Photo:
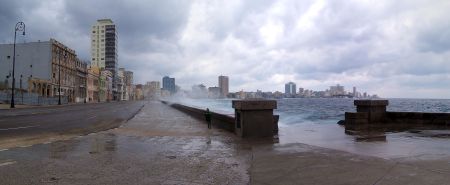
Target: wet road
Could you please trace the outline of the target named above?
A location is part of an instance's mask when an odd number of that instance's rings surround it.
[[[143,102],[137,102],[132,101],[128,102],[119,102],[92,104],[69,105],[59,106],[30,108],[10,110],[0,110],[0,149],[35,144],[41,142],[47,142],[44,140],[56,140],[62,137],[67,136],[84,135],[90,133],[117,127],[122,123],[134,116],[143,105]]]

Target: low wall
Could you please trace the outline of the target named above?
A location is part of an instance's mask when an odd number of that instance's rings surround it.
[[[212,121],[211,122],[213,126],[227,130],[231,132],[235,132],[234,131],[235,118],[232,116],[218,113],[214,112],[210,112]],[[202,109],[186,106],[181,104],[166,102],[168,101],[161,101],[161,102],[170,106],[176,109],[186,113],[197,119],[202,120],[206,123],[205,119],[204,114],[206,111]]]
[[[412,112],[387,112],[386,115],[387,120],[385,120],[389,123],[396,124],[403,124],[406,126],[411,125],[428,127],[426,126],[441,127],[446,127],[450,128],[450,113],[432,113]]]
[[[345,112],[345,125],[346,129],[351,130],[362,130],[375,128],[385,130],[393,130],[416,129],[450,129],[450,113],[435,113],[413,112],[391,112],[385,111],[388,104],[387,100],[355,100],[355,105],[359,107],[357,107],[357,112]],[[364,105],[366,109],[359,108]],[[370,119],[371,116],[377,119]]]

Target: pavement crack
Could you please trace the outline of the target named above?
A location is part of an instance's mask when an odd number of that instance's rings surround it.
[[[394,164],[380,177],[371,185],[375,185],[377,184],[382,180],[389,174],[390,174],[390,173],[394,167],[396,167],[399,163],[400,162],[395,162],[395,164]]]

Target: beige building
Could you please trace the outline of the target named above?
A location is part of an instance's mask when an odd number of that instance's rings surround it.
[[[99,102],[99,78],[100,72],[98,67],[94,66],[90,66],[87,71],[88,71],[87,82],[87,97],[89,102]]]
[[[99,82],[99,96],[100,102],[108,102],[112,100],[113,100],[112,87],[112,75],[111,71],[107,70],[102,70],[100,71]]]

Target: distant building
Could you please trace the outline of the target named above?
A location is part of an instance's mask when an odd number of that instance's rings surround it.
[[[336,86],[330,86],[330,92],[331,96],[338,96],[345,95],[345,93],[344,86],[340,86],[338,83]]]
[[[170,78],[169,76],[165,76],[165,78],[164,76],[162,80],[163,82],[163,88],[161,89],[169,91],[171,94],[175,94],[176,93],[175,78]]]
[[[133,72],[129,71],[124,71],[124,78],[125,92],[125,96],[129,97],[126,99],[130,100],[133,100],[134,96],[134,92]]]
[[[150,97],[152,99],[158,99],[161,95],[161,86],[159,81],[150,81],[152,82],[148,82],[149,86],[148,97]]]
[[[125,70],[124,68],[120,68],[117,75],[116,88],[117,90],[115,94],[116,98],[120,101],[124,101],[128,100],[128,96],[126,91],[127,89],[125,83]]]
[[[136,94],[135,92],[136,96],[136,100],[143,100],[144,98],[144,85],[140,84],[137,84],[135,88]]]
[[[102,70],[100,71],[99,82],[99,101],[102,102],[108,102],[112,100],[113,100],[112,87],[112,72],[108,70]]]
[[[229,92],[229,80],[228,76],[219,76],[218,80],[219,84],[219,88],[221,89],[221,96],[223,97],[227,97],[227,96]]]
[[[101,71],[101,69],[105,69],[111,71],[113,75],[113,87],[115,94],[117,91],[117,85],[118,81],[117,77],[118,69],[118,41],[116,27],[114,23],[111,19],[100,19],[92,26],[91,33],[91,65],[98,67]],[[117,98],[117,94],[114,96]]]
[[[353,94],[352,92],[353,97],[357,97],[357,92],[356,87],[353,87]]]
[[[221,89],[218,87],[209,87],[208,90],[208,97],[211,98],[220,98],[221,96]]]
[[[100,72],[98,67],[94,66],[90,66],[87,71],[88,71],[87,82],[87,98],[89,102],[99,102],[99,78]]]
[[[288,82],[290,83],[285,84],[285,95],[289,97],[291,96],[295,96],[296,94],[296,84],[292,82]]]
[[[208,90],[207,90],[205,85],[201,84],[197,85],[192,86],[192,91],[190,96],[193,98],[204,98],[208,97]]]
[[[86,102],[87,100],[87,77],[88,73],[87,68],[87,63],[82,61],[77,58],[76,61],[76,72],[77,76],[75,80],[75,102],[79,103],[80,102]]]

